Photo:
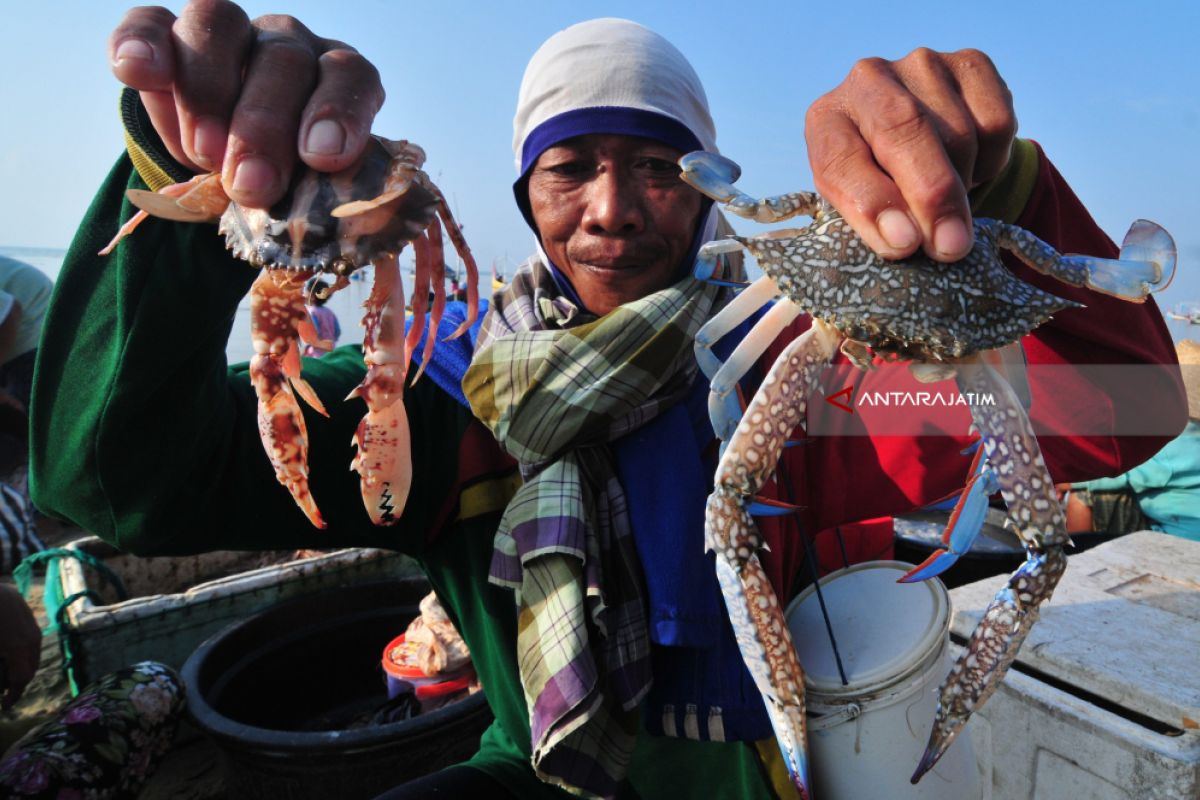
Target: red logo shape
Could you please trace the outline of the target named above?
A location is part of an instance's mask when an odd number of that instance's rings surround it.
[[[831,395],[825,397],[825,401],[838,408],[852,414],[854,413],[854,408],[848,403],[852,402],[853,387],[847,387]],[[836,398],[845,397],[846,402],[841,402]]]

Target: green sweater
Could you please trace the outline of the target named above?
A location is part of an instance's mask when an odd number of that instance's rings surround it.
[[[426,379],[405,393],[415,471],[411,493],[400,522],[391,528],[373,528],[362,505],[349,441],[365,407],[361,400],[341,401],[364,374],[359,347],[342,347],[320,360],[304,359],[304,373],[331,413],[329,420],[304,408],[310,440],[311,487],[329,528],[314,530],[275,477],[256,430],[256,399],[244,365],[226,366],[225,349],[236,308],[257,272],[227,253],[213,226],[147,221],[108,258],[95,255],[133,211],[122,195],[126,187],[146,187],[126,156],[108,176],[82,223],[66,259],[46,319],[31,407],[33,499],[44,512],[76,523],[127,551],[142,554],[181,554],[209,550],[364,546],[397,549],[416,556],[469,647],[495,717],[472,764],[484,770],[522,798],[567,796],[538,780],[531,770],[529,718],[516,663],[516,615],[512,593],[487,583],[494,529],[518,479],[513,468],[468,411]],[[625,794],[632,797],[773,797],[773,785],[789,796],[791,787],[779,782],[778,752],[773,744],[715,743],[640,736]]]

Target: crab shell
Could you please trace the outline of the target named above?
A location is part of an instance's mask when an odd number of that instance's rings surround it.
[[[219,232],[225,235],[227,246],[235,256],[261,268],[312,271],[346,275],[384,255],[394,255],[424,231],[434,216],[440,199],[424,171],[420,171],[426,154],[413,143],[371,137],[360,160],[352,167],[336,173],[323,173],[308,169],[298,170],[286,195],[268,210],[248,209],[231,202],[219,221]],[[350,214],[334,216],[334,211],[351,203],[360,208]]]
[[[1054,313],[1080,305],[1050,294],[1014,276],[1002,262],[989,227],[976,222],[974,248],[962,261],[951,264],[939,263],[919,253],[902,261],[888,261],[872,252],[837,213],[825,205],[818,220],[798,235],[785,238],[734,238],[745,245],[786,296],[852,340],[867,343],[878,354],[895,359],[928,362],[962,357],[1011,344],[1049,319]]]

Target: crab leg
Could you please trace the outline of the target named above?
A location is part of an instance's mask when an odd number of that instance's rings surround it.
[[[898,580],[899,583],[911,583],[927,580],[940,574],[951,567],[961,555],[969,551],[982,528],[989,506],[989,498],[999,490],[998,478],[984,457],[986,450],[981,440],[975,443],[976,451],[969,471],[970,477],[952,512],[943,536],[944,548],[940,548]]]
[[[371,293],[364,305],[364,359],[368,367],[367,376],[346,398],[361,397],[369,409],[358,427],[353,440],[358,450],[350,468],[359,472],[363,499],[368,513],[375,525],[391,525],[397,521],[407,499],[412,477],[409,427],[403,401],[407,359],[404,344],[404,293],[396,255],[390,255],[374,260],[375,278]]]
[[[416,345],[420,342],[426,323],[426,311],[429,304],[431,261],[431,245],[432,231],[427,229],[426,233],[413,239],[414,259],[415,263],[413,289],[411,300],[411,322],[404,342],[405,358],[405,370],[407,374]],[[426,357],[422,366],[429,361]]]
[[[723,364],[711,350],[717,343],[759,308],[765,305],[778,295],[778,287],[770,277],[763,275],[738,294],[709,320],[696,335],[695,348],[698,364],[707,377],[713,378]],[[697,264],[696,277],[706,281],[714,272],[708,268],[701,274],[701,262],[707,255],[710,245],[705,245],[700,252],[700,260]]]
[[[711,152],[698,151],[684,155],[678,162],[682,170],[681,178],[706,195],[723,204],[726,209],[737,215],[763,223],[774,223],[800,215],[812,216],[822,204],[820,197],[813,192],[797,192],[759,199],[753,197],[736,188],[733,184],[740,176],[741,168],[732,160]]]
[[[725,442],[731,439],[742,415],[735,390],[739,381],[775,339],[802,312],[796,304],[786,299],[782,299],[769,309],[760,322],[751,329],[712,378],[709,399],[709,409],[710,419],[718,438]]]
[[[308,487],[307,428],[294,394],[299,393],[310,406],[323,415],[329,416],[312,388],[301,376],[300,357],[296,337],[297,332],[308,342],[318,338],[304,305],[303,286],[307,273],[294,277],[285,275],[278,281],[271,272],[263,270],[251,288],[251,329],[255,353],[250,363],[250,377],[258,398],[258,421],[260,436],[278,479],[288,490],[314,526],[324,528],[325,524]]]
[[[130,202],[139,209],[118,231],[115,237],[97,255],[109,255],[120,241],[129,235],[150,216],[180,222],[211,222],[221,217],[230,202],[221,185],[219,175],[210,173],[196,176],[188,181],[164,187],[157,192],[135,189],[127,190],[126,195]]]
[[[432,304],[430,309],[428,334],[423,352],[424,356],[414,381],[422,374],[428,364],[436,342],[437,333],[446,303],[445,278],[445,266],[441,235],[440,222],[437,227],[436,245],[431,236],[431,274],[430,281],[434,289]]]
[[[763,543],[749,512],[749,500],[771,476],[791,431],[801,422],[809,394],[823,367],[831,360],[842,338],[836,330],[816,320],[812,328],[789,344],[773,365],[757,394],[752,399],[718,466],[715,488],[707,503],[705,528],[706,548],[716,553],[717,575],[742,656],[763,698],[792,780],[802,797],[808,798],[809,774],[807,761],[803,673],[778,601],[756,554]]]
[[[445,230],[454,245],[456,251],[463,261],[466,270],[467,312],[465,320],[448,338],[453,339],[467,332],[474,324],[477,318],[479,298],[478,291],[478,282],[479,274],[477,265],[462,232],[440,190],[433,189],[437,199],[437,213],[445,225]],[[440,233],[437,244],[440,248]]]
[[[1011,251],[1033,268],[1072,286],[1086,287],[1128,300],[1142,301],[1149,292],[1163,289],[1173,276],[1176,262],[1176,247],[1170,234],[1155,223],[1145,220],[1136,220],[1127,233],[1117,260],[1078,255],[1062,255],[1032,234],[1018,227],[993,220],[985,220],[986,225],[1000,246]]]
[[[424,236],[414,239],[414,245],[417,268],[417,286],[413,292],[423,292],[425,298],[418,304],[418,298],[413,298],[413,321],[405,343],[410,357],[419,340],[426,323],[424,317],[426,308],[429,304],[429,292],[433,293],[432,307],[429,314],[428,333],[423,351],[421,364],[411,382],[415,384],[430,362],[435,345],[438,326],[445,306],[444,251],[442,239],[442,229],[438,219],[434,216]]]
[[[1065,519],[1030,424],[1017,395],[993,369],[977,357],[958,367],[957,379],[963,395],[994,398],[995,405],[971,404],[972,416],[982,436],[987,458],[997,464],[994,474],[1019,537],[1026,547],[1027,559],[992,600],[940,691],[939,702],[927,749],[911,779],[914,784],[939,760],[976,708],[980,707],[996,690],[1037,618],[1040,605],[1049,599],[1067,565],[1063,547],[1069,540],[1065,530]]]

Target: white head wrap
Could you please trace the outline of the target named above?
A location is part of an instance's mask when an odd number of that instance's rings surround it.
[[[716,152],[716,134],[702,83],[684,56],[662,36],[632,21],[607,17],[573,25],[549,38],[530,60],[522,81],[514,123],[513,152],[519,174],[541,153],[522,153],[531,134],[564,114],[589,109],[633,109],[660,115],[682,124],[695,138],[702,149]],[[624,133],[630,131],[593,129],[574,133]]]

